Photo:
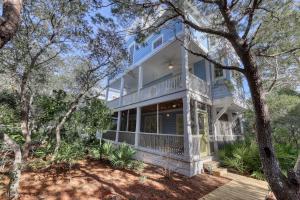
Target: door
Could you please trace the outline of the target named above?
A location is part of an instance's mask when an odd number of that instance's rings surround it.
[[[200,138],[199,136],[200,142],[200,157],[204,156],[208,156],[209,154],[209,148],[208,131],[208,114],[205,112],[200,111],[199,113],[198,111],[198,118],[199,132]]]

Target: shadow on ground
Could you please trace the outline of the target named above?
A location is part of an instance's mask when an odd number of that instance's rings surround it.
[[[38,200],[42,199],[53,200],[75,200],[121,199],[186,199],[198,199],[213,190],[228,182],[228,179],[215,177],[206,174],[195,176],[190,178],[174,173],[172,174],[172,178],[165,178],[163,175],[163,169],[151,165],[147,165],[142,173],[138,174],[131,171],[114,169],[106,163],[99,161],[82,161],[75,165],[71,170],[67,170],[62,166],[51,167],[46,170],[35,172],[25,172],[22,174],[20,194],[21,192],[21,200]]]

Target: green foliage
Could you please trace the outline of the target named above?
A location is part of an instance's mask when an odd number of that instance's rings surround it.
[[[273,137],[275,144],[283,144],[286,146],[292,145],[293,148],[300,150],[300,114],[299,116],[300,110],[300,94],[293,90],[287,89],[281,89],[283,90],[276,91],[272,93],[267,96],[267,101],[269,108],[273,132]],[[249,110],[244,113],[245,119],[245,129],[246,133],[254,136],[255,125],[254,114],[253,110]]]
[[[102,144],[101,153],[103,157],[108,159],[110,156],[111,155],[113,154],[114,148],[111,142],[106,142]]]
[[[113,152],[110,156],[109,159],[113,166],[119,168],[133,169],[133,157],[134,156],[136,152],[133,148],[128,145],[123,143],[116,149]]]
[[[55,91],[57,90],[54,90],[51,96],[42,95],[37,97],[34,102],[37,108],[38,113],[37,111],[38,118],[37,122],[44,125],[54,120],[59,118],[67,110],[69,102],[69,99],[65,91],[61,90]]]
[[[96,98],[92,98],[92,99],[87,100],[85,105],[79,108],[74,114],[66,126],[66,130],[67,129],[71,131],[76,131],[79,129],[86,134],[91,135],[89,136],[94,136],[97,131],[97,130],[101,131],[109,129],[109,127],[111,124],[111,111],[106,107],[105,103],[101,100]]]
[[[236,170],[241,173],[248,174],[256,178],[260,179],[264,179],[263,173],[259,157],[258,147],[254,139],[248,138],[244,141],[238,141],[230,144],[226,144],[223,148],[219,150],[218,154],[222,165]],[[297,150],[293,149],[291,145],[287,145],[277,144],[275,147],[276,155],[279,161],[282,170],[286,175],[287,170],[291,169],[296,161],[297,157]]]
[[[61,144],[61,147],[60,147],[56,157],[54,161],[57,162],[73,163],[74,161],[79,160],[84,158],[86,154],[85,153],[85,148],[80,141],[75,141],[72,143],[68,143],[63,141]]]

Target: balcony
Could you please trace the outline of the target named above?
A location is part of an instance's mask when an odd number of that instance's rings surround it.
[[[111,108],[115,108],[120,106],[124,106],[150,99],[173,93],[183,88],[182,84],[181,75],[177,74],[165,80],[161,81],[158,82],[148,87],[146,87],[142,88],[139,92],[137,91],[131,93],[123,96],[122,98],[118,98],[108,102],[108,106]]]
[[[183,84],[182,78],[181,74],[177,74],[165,80],[161,81],[160,81],[150,86],[142,88],[139,92],[137,91],[128,94],[123,96],[122,98],[118,98],[108,102],[107,105],[111,108],[116,108],[121,106],[125,106],[139,102],[151,99],[170,94],[174,93],[183,89],[184,89]],[[188,89],[200,95],[202,95],[208,98],[210,97],[210,89],[209,84],[191,73],[189,73],[189,77],[190,79]]]

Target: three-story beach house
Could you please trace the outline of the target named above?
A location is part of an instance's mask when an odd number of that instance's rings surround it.
[[[183,41],[189,38],[188,47],[196,51],[207,52],[213,48],[213,44],[206,35],[188,29],[178,20],[174,20],[161,29],[160,32],[151,35],[141,44],[136,43],[133,36],[127,40],[127,45],[131,63],[119,77],[109,80],[106,95],[107,105],[115,111],[114,115],[115,125],[103,134],[104,139],[117,143],[127,143],[137,149],[137,159],[173,170],[188,176],[192,176],[201,172],[203,168],[203,162],[211,160],[220,146],[225,142],[236,140],[243,137],[242,122],[242,112],[245,108],[245,101],[241,78],[239,74],[231,71],[216,68],[210,63],[202,58],[189,53],[183,46]]]

